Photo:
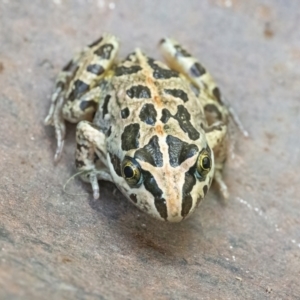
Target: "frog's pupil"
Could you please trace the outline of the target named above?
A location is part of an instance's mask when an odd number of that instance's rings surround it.
[[[126,166],[124,169],[124,174],[126,178],[132,178],[134,174],[133,170],[130,166]]]
[[[204,157],[202,161],[202,165],[204,169],[210,169],[210,159],[208,157]]]

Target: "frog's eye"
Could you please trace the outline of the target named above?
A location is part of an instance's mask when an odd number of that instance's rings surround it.
[[[125,157],[122,164],[122,175],[123,177],[127,182],[130,187],[134,187],[138,185],[141,181],[141,170],[140,166],[136,161],[136,160],[130,157]]]
[[[200,178],[202,178],[206,176],[209,172],[211,170],[212,164],[211,158],[207,150],[203,150],[199,155],[196,166],[197,174]]]

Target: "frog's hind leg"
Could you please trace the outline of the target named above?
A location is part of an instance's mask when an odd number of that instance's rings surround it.
[[[65,65],[59,74],[56,80],[55,86],[55,90],[51,97],[51,105],[47,116],[44,121],[45,125],[54,125],[54,116],[56,107],[60,97],[64,97],[71,79],[74,77],[76,72],[78,68],[78,64],[80,60],[84,55],[86,51],[84,50],[80,52],[77,55]]]
[[[76,123],[82,120],[87,120],[91,121],[101,99],[100,94],[105,84],[102,79],[107,76],[108,71],[113,64],[119,48],[119,43],[115,36],[106,34],[80,52],[81,53],[68,63],[59,75],[56,82],[56,88],[51,100],[51,106],[48,115],[45,120],[45,124],[54,126],[57,140],[57,148],[54,161],[58,161],[61,155],[63,147],[65,135],[65,125],[64,120],[68,120],[69,122]]]
[[[106,140],[105,134],[98,129],[95,125],[87,121],[82,121],[78,123],[76,130],[76,139],[77,143],[76,156],[75,164],[76,162],[76,167],[81,174],[81,178],[85,181],[90,183],[92,187],[94,199],[98,199],[100,195],[100,191],[98,181],[99,179],[108,181],[112,181],[112,179],[107,165],[106,158],[107,153],[105,140]]]
[[[203,126],[209,146],[213,149],[215,160],[215,171],[214,178],[218,185],[220,191],[224,198],[228,197],[227,187],[222,178],[222,170],[227,154],[227,126],[229,113],[226,106],[222,103],[220,91],[212,77],[196,58],[195,58],[176,41],[168,38],[161,40],[160,45],[163,55],[169,66],[184,75],[199,92],[198,98],[204,108],[207,124]]]
[[[194,85],[200,89],[205,91],[210,97],[222,104],[220,91],[212,77],[198,60],[194,57],[187,51],[174,39],[167,38],[160,41],[160,48],[165,59],[170,67],[185,75]]]
[[[204,108],[208,124],[210,126],[221,122],[227,125],[229,112],[221,100],[221,95],[220,91],[212,77],[198,61],[198,60],[191,55],[174,40],[169,38],[167,39],[163,39],[160,43],[160,47],[164,57],[171,68],[177,70],[179,73],[184,74],[187,79],[192,83],[193,87],[199,90],[199,94],[198,97]]]
[[[44,121],[45,125],[52,125],[55,129],[55,133],[57,141],[57,148],[55,156],[55,161],[58,161],[60,157],[63,148],[65,135],[66,131],[66,127],[62,113],[62,109],[64,105],[65,101],[65,95],[71,79],[74,77],[77,70],[78,63],[84,55],[85,51],[82,51],[75,56],[72,60],[68,62],[59,74],[56,80],[55,90],[51,98],[51,105],[47,116]]]
[[[160,45],[163,55],[167,62],[170,67],[185,75],[193,84],[195,86],[200,89],[202,94],[206,94],[207,99],[215,100],[211,104],[215,105],[221,113],[221,117],[228,118],[226,117],[230,116],[244,136],[248,137],[249,135],[238,116],[232,107],[226,102],[222,96],[220,91],[212,77],[198,60],[194,57],[187,51],[176,41],[172,39],[169,38],[161,40]],[[214,110],[216,111],[216,107]]]

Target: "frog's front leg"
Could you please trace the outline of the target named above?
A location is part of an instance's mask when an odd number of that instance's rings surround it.
[[[82,121],[78,123],[76,130],[76,139],[77,143],[76,156],[76,161],[75,159],[76,167],[80,173],[82,171],[81,177],[84,181],[89,182],[92,186],[94,199],[98,199],[100,195],[98,180],[112,181],[112,180],[106,160],[106,138],[104,133],[99,130],[95,125],[87,121]]]
[[[65,125],[64,120],[68,120],[69,122],[76,123],[82,120],[92,120],[94,114],[98,106],[103,86],[99,84],[104,77],[107,76],[107,72],[111,67],[117,54],[119,46],[118,40],[112,35],[107,34],[102,37],[87,47],[62,70],[57,79],[55,91],[52,97],[49,113],[45,120],[45,125],[53,125],[55,129],[57,141],[57,148],[54,161],[58,161],[61,155],[63,147],[65,135]]]
[[[212,104],[216,107],[214,110],[219,110],[223,122],[228,119],[228,116],[230,116],[244,136],[247,137],[249,136],[248,132],[245,129],[240,119],[234,110],[229,104],[230,103],[225,103],[224,99],[221,95],[220,89],[217,86],[214,80],[208,71],[203,66],[200,62],[187,51],[176,41],[172,39],[169,38],[161,40],[160,45],[163,55],[170,67],[184,74],[194,85],[200,89],[200,93],[205,96],[206,100],[210,99]],[[206,104],[211,104],[206,102],[204,107],[210,109],[210,107]]]
[[[176,41],[170,38],[166,38],[161,40],[160,44],[160,48],[165,59],[170,67],[185,75],[192,83],[203,91],[208,94],[209,98],[213,99],[222,104],[221,95],[220,91],[209,72],[205,69],[201,63],[186,50]]]
[[[219,190],[223,197],[226,199],[229,197],[228,189],[226,184],[223,179],[222,172],[224,164],[226,159],[227,153],[227,143],[228,139],[227,134],[227,125],[220,123],[216,123],[204,129],[206,133],[206,138],[208,143],[214,154],[215,164],[214,180],[218,184]]]

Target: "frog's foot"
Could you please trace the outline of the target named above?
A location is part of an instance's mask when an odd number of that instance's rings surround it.
[[[244,128],[243,124],[235,110],[228,104],[226,104],[227,108],[232,119],[240,131],[244,136],[246,138],[250,137],[248,131]]]
[[[99,187],[98,180],[103,180],[112,181],[112,179],[107,166],[106,159],[106,146],[105,141],[106,137],[95,125],[86,121],[82,121],[77,124],[76,135],[77,146],[76,155],[76,167],[79,171],[83,171],[81,178],[85,181],[90,183],[92,187],[94,199],[98,199],[100,195],[100,191]]]
[[[49,113],[45,120],[45,124],[54,126],[55,130],[55,134],[57,142],[57,146],[56,151],[54,158],[54,162],[58,162],[61,156],[64,144],[64,141],[66,132],[66,128],[64,119],[62,115],[62,107],[64,103],[64,98],[60,94],[54,95],[56,101],[52,101],[52,102]]]
[[[55,107],[53,115],[53,125],[55,129],[55,133],[57,142],[57,146],[54,158],[54,162],[56,163],[60,160],[64,144],[64,141],[66,132],[66,128],[64,120],[61,111],[63,104],[64,100],[63,97],[59,97],[59,98]]]
[[[45,125],[54,125],[54,115],[55,109],[57,105],[58,98],[62,91],[62,86],[57,86],[56,89],[51,98],[51,105],[48,114],[45,119],[44,122]]]
[[[95,200],[100,198],[100,189],[99,185],[98,180],[112,181],[111,175],[104,170],[94,169],[92,170],[88,170],[84,171],[81,173],[80,174],[81,179],[86,182],[91,184],[93,192],[93,197]]]
[[[228,199],[229,198],[229,194],[228,189],[226,184],[223,180],[222,174],[221,170],[217,169],[215,170],[214,179],[218,186],[220,192],[224,199]]]

